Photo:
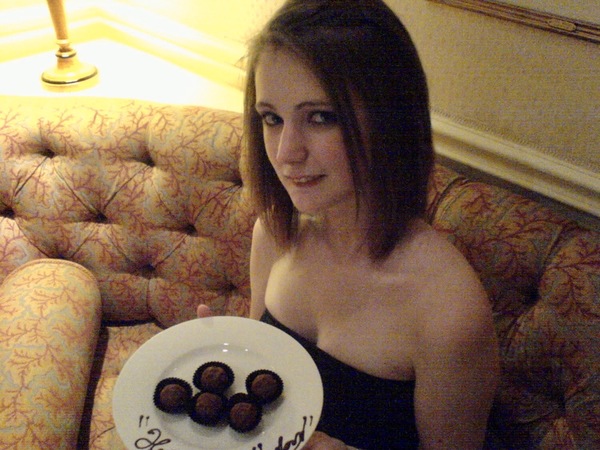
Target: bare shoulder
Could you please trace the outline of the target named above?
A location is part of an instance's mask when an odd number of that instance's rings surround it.
[[[410,238],[407,251],[410,252],[410,262],[415,266],[411,269],[427,278],[422,277],[422,285],[426,293],[432,294],[436,293],[439,295],[431,296],[431,301],[435,302],[439,301],[444,302],[448,300],[448,296],[462,291],[457,300],[464,299],[464,295],[468,293],[480,300],[486,300],[484,291],[478,275],[463,255],[448,239],[444,234],[438,232],[426,224],[421,224],[416,227]]]
[[[414,266],[412,270],[419,276],[419,287],[418,296],[422,329],[431,339],[437,336],[450,343],[453,337],[459,340],[470,339],[475,335],[491,332],[491,307],[487,296],[478,275],[460,251],[445,236],[427,225],[423,224],[416,228],[409,242],[410,252]]]
[[[415,394],[415,412],[424,448],[481,448],[487,419],[497,383],[499,367],[498,350],[490,303],[478,276],[460,252],[444,236],[428,227],[421,227],[413,234],[410,242],[411,254],[415,257],[414,270],[418,271],[420,280],[417,300],[415,352],[413,361],[417,383]]]
[[[254,224],[250,260],[250,272],[251,298],[250,317],[255,318],[260,318],[265,308],[265,295],[267,284],[272,267],[278,257],[279,253],[277,245],[274,238],[268,232],[259,218]]]
[[[253,246],[258,246],[263,247],[267,246],[270,247],[275,244],[273,237],[268,233],[262,220],[258,218],[255,223],[253,228],[252,243]]]
[[[256,220],[253,230],[251,252],[258,257],[256,262],[260,262],[263,265],[271,265],[282,253],[282,249],[277,244],[275,238],[271,235],[260,218]]]

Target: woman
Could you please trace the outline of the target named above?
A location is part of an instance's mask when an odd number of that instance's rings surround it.
[[[252,295],[251,316],[276,326],[294,336],[314,358],[323,378],[325,397],[321,422],[306,449],[366,448],[379,449],[406,448],[481,449],[496,383],[498,363],[497,348],[489,303],[477,276],[459,252],[423,220],[433,155],[426,81],[414,44],[396,16],[381,0],[290,0],[279,10],[250,46],[245,104],[245,123],[251,191],[259,212],[253,235],[250,269]]]

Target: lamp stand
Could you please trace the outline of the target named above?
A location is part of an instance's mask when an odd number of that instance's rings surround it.
[[[79,61],[77,53],[71,46],[68,31],[64,4],[64,0],[47,0],[57,40],[56,42],[59,47],[56,53],[57,61],[57,65],[43,72],[42,77],[42,81],[54,86],[63,85],[73,85],[90,79],[98,75],[98,71],[95,66]]]

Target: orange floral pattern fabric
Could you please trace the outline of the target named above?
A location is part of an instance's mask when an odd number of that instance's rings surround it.
[[[52,449],[75,448],[80,427],[100,322],[100,296],[95,277],[82,267],[71,262],[41,259],[23,265],[8,275],[0,286],[0,365],[2,372],[0,379],[0,449]]]
[[[206,303],[219,314],[247,315],[249,307],[249,249],[255,215],[249,201],[245,178],[240,115],[196,106],[160,105],[142,101],[86,98],[34,99],[0,96],[0,282],[25,263],[42,258],[58,258],[79,263],[95,275],[101,295],[103,321],[80,427],[80,444],[95,449],[122,448],[112,420],[112,389],[125,361],[138,347],[164,328],[194,317],[197,304]],[[504,448],[600,448],[600,233],[583,229],[534,202],[487,184],[473,182],[438,164],[431,184],[428,217],[434,227],[447,235],[477,270],[489,295],[501,348],[503,373],[492,416],[491,430]]]
[[[86,412],[83,420],[81,432],[81,440],[89,445],[90,450],[103,450],[107,449],[116,450],[125,448],[116,430],[112,415],[112,392],[119,374],[127,360],[139,347],[153,336],[163,329],[152,322],[141,324],[118,324],[105,326],[101,331],[97,353],[102,365],[101,369],[93,373],[93,379],[90,385],[93,401],[93,409]]]
[[[508,448],[578,449],[583,448],[600,448],[600,234],[584,229],[532,201],[487,184],[471,182],[441,167],[437,171],[432,194],[431,220],[436,228],[447,233],[480,275],[492,302],[497,333],[500,341],[503,373],[493,412],[493,424]]]
[[[140,102],[63,99],[59,101],[29,102],[9,97],[0,99],[0,249],[12,254],[4,264],[5,272],[29,260],[40,257],[64,258],[81,264],[96,274],[102,295],[104,318],[112,320],[156,320],[166,327],[194,317],[196,305],[201,302],[210,305],[217,313],[247,315],[249,290],[247,257],[254,217],[240,173],[240,115],[194,107],[175,108]]]

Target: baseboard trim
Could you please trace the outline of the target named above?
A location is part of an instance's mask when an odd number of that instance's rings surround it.
[[[600,175],[583,168],[544,154],[540,151],[458,123],[438,114],[434,113],[432,119],[436,152],[443,156],[459,163],[543,195],[547,197],[600,218]]]

